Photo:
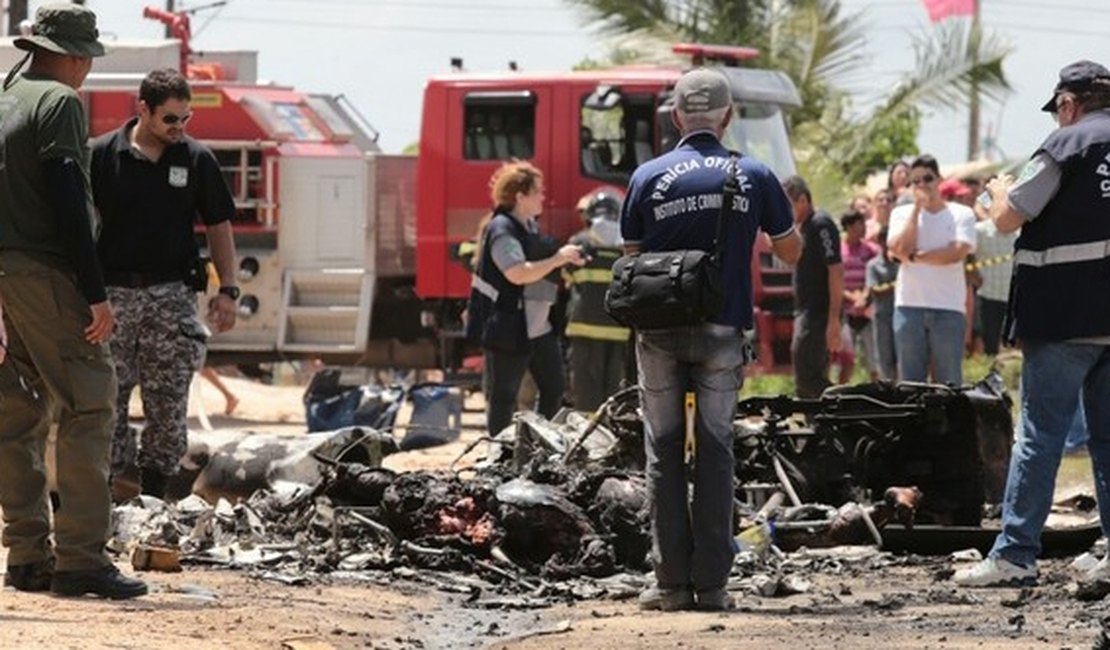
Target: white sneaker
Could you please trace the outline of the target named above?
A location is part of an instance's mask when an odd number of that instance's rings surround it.
[[[1031,586],[1036,584],[1037,572],[1035,567],[1023,567],[1001,558],[989,557],[971,567],[955,572],[954,579],[957,585],[965,587]]]
[[[1085,581],[1093,582],[1098,581],[1110,581],[1110,551],[1096,565],[1084,573],[1084,577]]]

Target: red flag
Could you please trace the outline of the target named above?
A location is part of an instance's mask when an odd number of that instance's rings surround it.
[[[928,13],[931,22],[937,22],[951,16],[968,15],[973,15],[975,11],[976,0],[922,0]]]

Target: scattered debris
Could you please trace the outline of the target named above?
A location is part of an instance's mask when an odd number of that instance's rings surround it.
[[[570,619],[565,619],[549,627],[541,628],[502,640],[507,643],[513,643],[539,636],[545,636],[570,632],[573,628]]]
[[[179,561],[179,554],[178,549],[152,546],[140,545],[133,550],[131,557],[132,567],[138,571],[148,570],[162,572],[181,572],[182,568]]]
[[[463,475],[450,471],[397,473],[380,467],[381,459],[398,448],[391,432],[360,425],[303,437],[223,431],[191,436],[189,456],[182,463],[193,470],[192,494],[172,504],[144,497],[115,509],[113,549],[132,552],[136,569],[173,566],[162,553],[190,562],[242,569],[263,580],[302,585],[323,576],[406,578],[463,596],[473,607],[524,609],[589,598],[630,599],[650,584],[650,542],[638,393],[632,388],[615,393],[592,417],[566,411],[550,421],[528,411],[517,415],[515,426],[486,441],[486,458]],[[728,589],[774,598],[811,591],[811,573],[874,570],[909,560],[883,552],[892,537],[917,535],[932,528],[980,528],[985,507],[1001,496],[1001,485],[1012,433],[1008,400],[992,379],[962,391],[934,385],[877,383],[826,392],[820,399],[756,398],[743,401],[735,430],[737,557]],[[866,604],[885,612],[905,606],[908,597],[897,593]],[[970,602],[961,595],[939,590],[928,597],[955,604]],[[974,552],[964,550],[951,559],[975,559]]]
[[[335,650],[335,646],[317,637],[302,636],[283,639],[281,645],[282,650]]]

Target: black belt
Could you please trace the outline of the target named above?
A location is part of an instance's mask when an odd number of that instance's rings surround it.
[[[185,282],[182,272],[133,272],[113,271],[105,270],[104,275],[105,285],[126,288],[144,288],[159,284],[175,282]]]

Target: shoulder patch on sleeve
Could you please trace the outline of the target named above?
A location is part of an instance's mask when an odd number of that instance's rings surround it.
[[[1039,156],[1033,158],[1024,164],[1015,183],[1020,183],[1034,176],[1046,167],[1045,163]]]

